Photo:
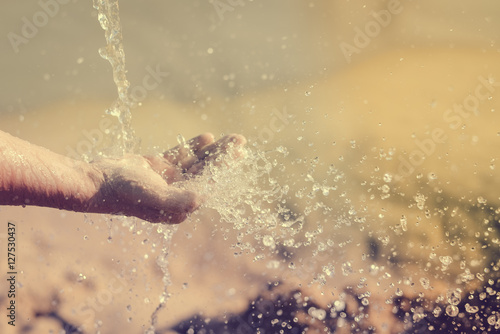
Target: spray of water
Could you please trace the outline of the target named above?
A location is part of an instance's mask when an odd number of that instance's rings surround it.
[[[94,0],[93,5],[98,12],[98,20],[105,33],[106,47],[101,47],[98,51],[102,58],[108,60],[112,68],[114,81],[117,88],[118,98],[106,112],[106,113],[116,117],[121,126],[118,132],[113,134],[120,144],[115,146],[117,150],[115,154],[131,153],[137,147],[137,140],[134,136],[134,132],[130,124],[131,120],[131,110],[132,103],[128,92],[130,85],[126,75],[125,58],[125,54],[122,41],[122,34],[120,21],[118,0]]]
[[[321,164],[317,158],[310,161],[302,161],[302,170],[307,172],[301,174],[300,187],[292,195],[287,182],[279,182],[275,174],[286,174],[286,166],[281,163],[288,154],[287,148],[279,147],[274,150],[265,152],[254,148],[246,148],[242,157],[236,160],[229,153],[206,166],[203,173],[194,178],[177,183],[178,187],[196,192],[205,198],[204,207],[216,211],[220,218],[221,230],[236,232],[234,245],[241,253],[252,254],[254,261],[267,261],[267,267],[275,269],[282,268],[289,273],[299,268],[296,263],[276,260],[276,255],[285,248],[300,250],[301,257],[311,263],[315,260],[322,265],[307,270],[313,277],[312,283],[324,284],[339,271],[344,276],[360,276],[359,287],[365,285],[366,277],[373,277],[378,287],[385,280],[390,280],[391,275],[376,263],[371,264],[368,271],[358,268],[353,255],[349,254],[342,260],[342,255],[347,253],[344,247],[355,240],[355,236],[343,238],[333,236],[335,232],[353,225],[359,226],[359,233],[365,229],[368,214],[350,204],[352,200],[337,188],[344,178],[342,171],[332,166],[325,172],[332,181],[320,182],[315,179],[315,168]],[[106,46],[99,50],[100,55],[111,63],[113,76],[118,92],[118,98],[106,112],[116,117],[121,125],[120,131],[115,134],[118,141],[117,150],[119,154],[133,152],[137,142],[130,124],[132,104],[128,93],[129,83],[126,77],[125,62],[117,0],[94,0],[94,6],[98,11],[98,19],[105,32]],[[159,312],[165,308],[169,295],[167,287],[171,284],[168,269],[168,258],[171,241],[176,229],[170,226],[161,225],[152,230],[162,236],[161,252],[156,261],[163,273],[164,289],[159,298],[159,303],[151,317],[151,325],[145,333],[154,334]],[[460,292],[454,292],[448,296],[449,306],[445,312],[450,316],[457,316]],[[393,232],[399,236],[409,230],[409,219],[404,214]],[[331,197],[328,205],[321,199],[338,192],[339,203],[332,203]],[[389,198],[391,192],[389,186],[380,187],[382,200]],[[295,202],[302,201],[300,213],[292,212],[291,196]],[[452,260],[450,256],[440,256],[445,272]],[[390,242],[388,233],[378,238],[384,247]],[[421,278],[420,283],[426,290],[429,285],[427,279]],[[417,208],[423,207],[421,196],[416,196]],[[390,184],[392,176],[385,173],[383,181]],[[333,251],[337,255],[335,260],[325,260]],[[131,227],[134,223],[125,219],[124,225]],[[179,144],[185,144],[184,138],[179,137]],[[398,287],[395,295],[402,296]],[[387,283],[391,288],[395,288],[394,283]],[[343,237],[346,233],[337,233]],[[338,212],[345,212],[343,217]],[[431,254],[431,261],[436,256]],[[367,298],[363,305],[368,305]],[[398,281],[397,285],[405,285]],[[336,211],[330,206],[335,205]]]

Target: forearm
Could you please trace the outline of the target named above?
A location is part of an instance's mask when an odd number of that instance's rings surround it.
[[[25,141],[0,131],[0,205],[31,205],[49,207],[75,211],[88,211],[90,200],[96,196],[102,177],[99,172],[86,163],[68,158],[50,151],[44,148],[33,145]]]

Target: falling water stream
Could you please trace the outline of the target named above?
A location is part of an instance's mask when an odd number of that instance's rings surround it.
[[[98,12],[98,20],[105,33],[106,46],[99,49],[98,52],[103,59],[108,60],[112,68],[113,75],[113,79],[117,88],[118,97],[106,113],[117,118],[120,125],[117,132],[110,134],[116,138],[117,145],[110,151],[117,155],[121,155],[134,152],[137,147],[139,140],[134,136],[134,132],[131,126],[131,108],[133,105],[130,98],[129,91],[130,84],[127,78],[125,63],[125,53],[122,40],[123,40],[120,21],[118,0],[94,0],[93,5]],[[156,230],[162,237],[161,253],[157,257],[156,262],[164,274],[162,280],[163,286],[163,290],[159,298],[159,303],[157,307],[151,315],[151,324],[150,328],[146,330],[146,334],[154,334],[158,318],[158,312],[166,306],[167,300],[169,295],[168,288],[171,283],[168,267],[168,258],[170,245],[172,237],[176,229],[175,226],[159,226]],[[126,218],[124,224],[132,224]]]
[[[98,20],[105,33],[106,47],[101,47],[98,51],[102,58],[108,60],[112,68],[113,79],[117,88],[118,97],[109,109],[105,113],[116,117],[121,125],[118,132],[113,134],[120,144],[115,146],[121,150],[121,154],[133,152],[137,145],[138,141],[134,136],[134,132],[131,126],[131,108],[133,104],[130,98],[129,91],[130,84],[127,78],[125,62],[125,52],[123,47],[121,26],[120,21],[118,0],[94,0],[94,7],[98,12]]]

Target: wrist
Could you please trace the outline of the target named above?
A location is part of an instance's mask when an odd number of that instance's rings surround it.
[[[95,164],[78,161],[73,160],[72,166],[70,168],[74,170],[80,179],[78,180],[75,179],[70,182],[63,187],[64,201],[60,207],[62,209],[81,212],[101,212],[95,208],[99,202],[102,202],[102,195],[105,182],[105,178],[103,172]]]

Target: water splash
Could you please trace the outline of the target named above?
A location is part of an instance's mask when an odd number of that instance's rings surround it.
[[[184,182],[177,183],[181,187],[196,192],[206,199],[203,206],[217,211],[222,221],[233,225],[233,229],[238,230],[248,229],[246,234],[253,234],[259,231],[270,231],[279,226],[280,218],[279,210],[275,210],[271,205],[282,201],[283,197],[289,191],[287,186],[281,187],[271,175],[274,166],[270,155],[263,152],[245,148],[243,158],[233,161],[231,152],[221,157],[213,164],[209,164],[205,169],[202,175]],[[238,246],[244,249],[243,243]],[[266,240],[275,237],[269,236]],[[243,242],[239,237],[238,241]]]
[[[320,268],[302,268],[303,264],[286,264],[275,260],[276,254],[286,249],[300,249],[301,253],[311,264],[331,251],[335,244],[332,240],[322,240],[323,227],[319,224],[306,223],[306,215],[315,212],[319,216],[334,221],[341,220],[331,208],[313,203],[305,207],[304,211],[299,213],[292,212],[291,197],[295,195],[289,193],[290,188],[287,184],[283,185],[279,182],[277,174],[286,174],[286,166],[281,162],[289,153],[281,147],[269,151],[264,151],[246,147],[242,158],[234,159],[232,151],[206,167],[201,175],[189,180],[177,183],[177,186],[197,193],[205,199],[203,207],[216,212],[219,217],[219,227],[226,240],[230,240],[238,251],[235,255],[252,254],[254,261],[267,261],[267,268],[285,271],[307,272],[311,283],[314,276],[323,275]],[[314,183],[304,190],[308,195],[317,191]],[[329,267],[333,273],[333,264],[322,264]]]
[[[283,264],[270,258],[282,247],[300,248],[303,260],[311,260],[333,249],[339,250],[356,239],[332,240],[322,231],[332,222],[340,227],[358,224],[360,233],[366,224],[365,218],[356,215],[360,210],[352,205],[343,191],[339,195],[350,208],[346,210],[336,207],[338,212],[349,212],[345,220],[333,211],[331,202],[329,207],[322,202],[319,196],[328,196],[337,191],[337,184],[345,179],[342,169],[338,170],[333,166],[325,173],[331,177],[331,181],[321,182],[315,178],[313,171],[308,170],[295,193],[296,201],[303,199],[310,204],[303,205],[300,213],[294,213],[287,207],[288,183],[281,185],[273,176],[277,169],[281,174],[285,172],[272,155],[279,154],[286,155],[287,149],[280,147],[271,153],[246,148],[246,156],[234,163],[226,163],[223,156],[214,164],[209,165],[201,176],[176,185],[196,192],[206,198],[205,207],[216,211],[220,216],[220,220],[231,227],[223,230],[236,231],[235,245],[240,251],[255,254],[255,261],[268,259],[270,267],[276,268]],[[107,113],[116,117],[121,125],[121,132],[116,134],[121,146],[122,153],[133,152],[135,139],[130,125],[132,104],[128,92],[130,85],[126,77],[125,62],[117,0],[94,0],[94,7],[99,11],[98,20],[105,33],[107,46],[99,49],[100,56],[109,61],[113,69],[113,76],[118,92],[118,98]],[[146,333],[154,333],[159,313],[166,305],[169,295],[170,276],[168,270],[168,256],[171,239],[176,229],[160,227],[158,233],[164,235],[161,254],[156,260],[163,273],[163,283],[164,289],[159,297],[159,304],[151,317],[151,326]],[[314,273],[314,281],[324,283],[338,272],[343,276],[353,278],[359,269],[357,261],[351,256],[337,263],[322,261],[321,271],[307,270]],[[448,305],[435,306],[435,317],[443,313],[452,318],[459,318],[461,295],[455,290],[447,296]],[[392,175],[387,173],[382,177],[385,184],[380,187],[381,199],[385,200],[394,193]],[[411,231],[416,225],[411,215],[401,215],[398,228],[394,229],[395,233]],[[431,204],[425,194],[417,192],[413,199],[417,209],[425,212]],[[446,272],[456,260],[448,255],[435,256],[433,251],[431,260],[439,259],[442,271]],[[283,266],[287,272],[300,270],[300,263],[290,261]],[[371,264],[369,275],[376,275],[384,269],[383,265]],[[312,213],[316,213],[317,226],[306,225],[306,217],[310,217]],[[422,278],[419,283],[425,290],[432,289],[430,279]],[[475,305],[465,304],[465,310],[470,313],[478,312]],[[490,325],[500,323],[494,313],[488,320]],[[386,247],[389,242],[389,236],[379,237],[380,242]],[[325,316],[313,309],[310,315],[319,319]],[[371,303],[366,296],[360,300],[364,307]],[[181,146],[186,145],[185,139],[180,135],[177,140]],[[486,205],[486,200],[479,196],[477,203]],[[390,279],[390,274],[386,271],[382,279]],[[351,148],[356,148],[358,144],[351,140]],[[379,251],[373,250],[374,258]],[[338,161],[345,161],[342,155]],[[314,167],[319,162],[313,160]],[[337,252],[339,259],[342,252]],[[296,139],[303,140],[302,135]],[[363,253],[362,260],[367,259]]]

